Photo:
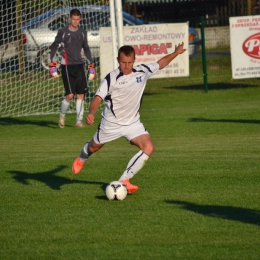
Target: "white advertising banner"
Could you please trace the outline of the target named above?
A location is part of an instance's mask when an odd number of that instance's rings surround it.
[[[260,16],[245,16],[241,17],[229,17],[230,27],[230,38],[231,52],[232,72],[232,76],[234,79],[251,78],[260,77]]]
[[[180,23],[178,24],[157,24],[133,26],[126,26],[123,28],[124,38],[124,44],[133,46],[136,53],[136,58],[135,65],[155,62],[164,56],[175,51],[175,45],[184,42],[184,47],[187,51],[177,57],[166,67],[162,70],[160,70],[152,78],[157,78],[180,77],[189,76],[188,30],[188,23]],[[100,37],[100,56],[101,78],[102,79],[111,71],[113,70],[113,61],[111,28],[102,27],[99,29]]]

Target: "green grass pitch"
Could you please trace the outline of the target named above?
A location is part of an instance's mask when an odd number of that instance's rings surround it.
[[[132,183],[139,186],[139,192],[128,196],[122,201],[109,201],[105,196],[104,189],[107,183],[120,177],[131,157],[137,152],[137,148],[128,144],[123,138],[106,145],[97,153],[90,157],[80,174],[71,179],[71,166],[73,161],[79,154],[82,147],[93,135],[100,119],[100,112],[97,113],[95,125],[75,130],[75,114],[67,114],[65,129],[59,129],[57,125],[58,115],[35,116],[12,118],[0,118],[0,201],[0,259],[116,259],[120,260],[141,259],[177,259],[190,260],[199,259],[229,260],[236,259],[260,259],[260,88],[255,86],[241,87],[232,87],[210,90],[207,94],[202,91],[185,88],[167,88],[162,91],[154,85],[159,81],[154,81],[147,86],[141,110],[142,121],[150,133],[155,145],[155,151],[142,170],[132,179]]]

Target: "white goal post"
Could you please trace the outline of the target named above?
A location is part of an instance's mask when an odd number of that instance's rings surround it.
[[[82,19],[81,26],[86,30],[92,55],[94,59],[97,72],[97,78],[93,81],[89,82],[89,92],[85,98],[85,109],[87,109],[88,105],[100,83],[99,43],[99,27],[106,27],[111,25],[110,18],[109,0],[70,0],[2,0],[0,12],[0,113],[0,117],[11,117],[44,114],[59,114],[61,102],[64,96],[64,90],[61,77],[52,79],[49,75],[48,65],[50,61],[50,46],[59,29],[68,23],[69,13],[70,8],[81,7]],[[75,100],[70,106],[70,113],[75,113]]]

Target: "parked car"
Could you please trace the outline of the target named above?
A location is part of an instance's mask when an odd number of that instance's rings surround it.
[[[24,57],[26,63],[38,64],[45,69],[49,69],[50,57],[50,46],[53,42],[56,35],[57,35],[58,29],[68,24],[69,13],[72,8],[63,8],[59,9],[55,9],[45,13],[31,20],[22,26],[23,35]],[[110,26],[110,14],[108,6],[86,5],[82,7],[76,7],[82,12],[82,18],[80,26],[86,30],[89,44],[92,55],[94,59],[98,59],[100,54],[99,53],[100,40],[99,31],[99,27],[106,27]],[[189,55],[191,56],[198,51],[200,40],[196,29],[189,27]],[[122,13],[124,27],[125,26],[142,25],[146,24],[140,19],[136,18],[125,12]],[[59,52],[56,52],[57,60],[59,60]]]

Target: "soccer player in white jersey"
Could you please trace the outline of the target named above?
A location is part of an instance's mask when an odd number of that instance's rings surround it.
[[[126,185],[128,193],[133,193],[138,190],[138,186],[131,184],[129,180],[141,169],[152,154],[154,150],[154,145],[148,132],[140,120],[140,116],[139,112],[142,96],[148,79],[155,74],[158,70],[162,69],[170,63],[175,58],[186,51],[183,43],[176,45],[174,52],[165,56],[156,62],[144,65],[134,66],[135,58],[135,52],[133,47],[127,45],[123,46],[119,49],[117,59],[120,66],[108,74],[101,83],[90,105],[88,114],[85,119],[88,125],[94,124],[95,114],[102,100],[104,101],[106,106],[102,113],[102,119],[92,139],[83,146],[80,156],[76,158],[72,166],[72,171],[75,175],[79,173],[90,156],[92,154],[96,152],[105,144],[124,136],[130,143],[138,147],[139,151],[131,158],[125,170],[118,180]]]

